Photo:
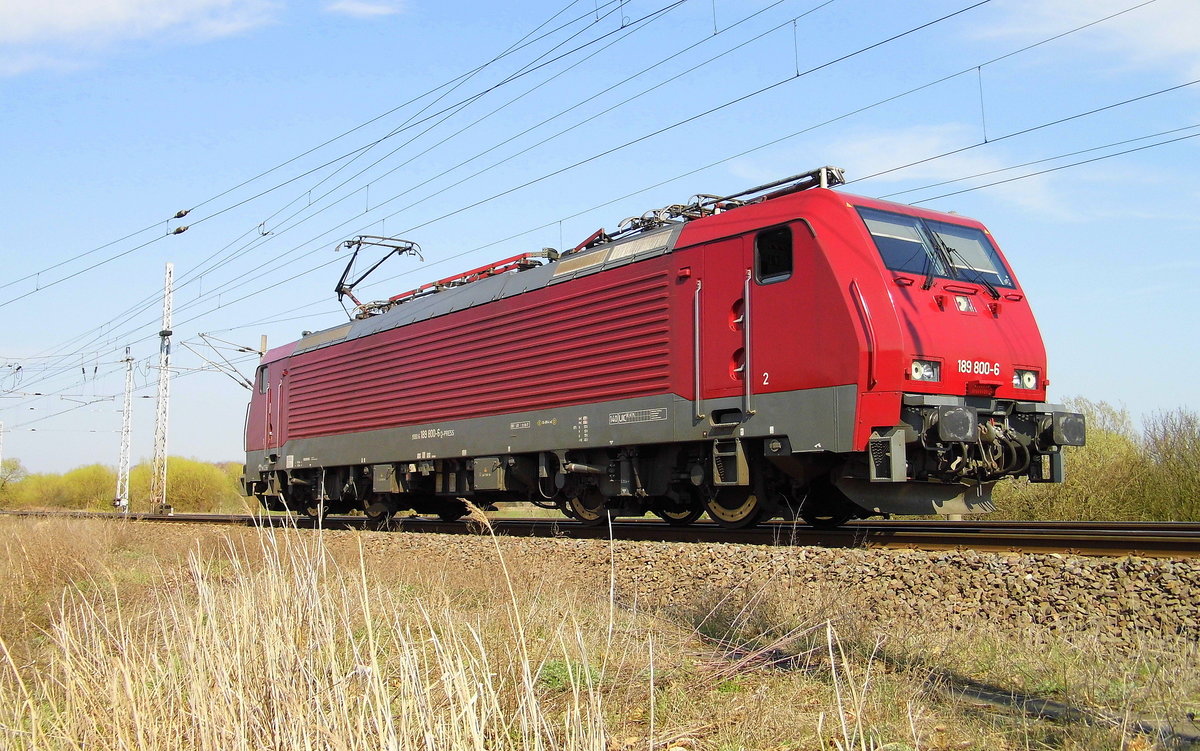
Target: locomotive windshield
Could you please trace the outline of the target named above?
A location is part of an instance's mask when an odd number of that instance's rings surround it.
[[[976,228],[858,206],[858,211],[874,240],[886,267],[895,271],[952,278],[989,285],[1012,287],[1013,282],[986,234]]]

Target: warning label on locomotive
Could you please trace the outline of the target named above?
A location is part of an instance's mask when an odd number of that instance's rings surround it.
[[[664,421],[668,419],[667,409],[663,408],[633,410],[609,414],[609,425],[618,425],[649,422],[656,421]]]

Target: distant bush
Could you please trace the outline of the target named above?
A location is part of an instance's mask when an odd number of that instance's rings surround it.
[[[168,462],[167,483],[167,501],[173,508],[180,511],[201,512],[234,512],[243,510],[243,501],[235,478],[231,478],[225,466],[179,457],[170,457]],[[142,463],[131,469],[130,480],[131,502],[136,509],[149,506],[152,468],[149,463]]]
[[[24,507],[83,509],[97,509],[108,506],[114,494],[116,474],[113,470],[102,465],[89,465],[74,469],[64,474],[30,474],[12,486],[12,491],[9,497],[12,505]]]
[[[1171,521],[1200,520],[1200,414],[1185,408],[1148,417],[1139,435],[1126,410],[1105,403],[1079,398],[1068,400],[1067,407],[1085,414],[1088,422],[1087,446],[1065,449],[1066,481],[1061,484],[1034,484],[1024,480],[1000,483],[996,490],[997,516],[1016,519],[1125,520],[1148,520]]]
[[[0,462],[0,505],[8,505],[14,486],[27,476],[27,471],[17,458],[9,458]]]
[[[35,508],[60,508],[96,510],[109,510],[115,496],[117,475],[112,468],[101,465],[91,465],[71,470],[63,474],[24,474],[22,469],[18,478],[9,482],[0,473],[0,500],[7,506]],[[241,495],[237,479],[241,474],[241,464],[231,462],[215,464],[179,457],[170,457],[168,461],[167,490],[168,503],[177,510],[196,512],[240,512],[248,508]],[[130,501],[132,511],[149,511],[151,468],[150,463],[144,462],[132,468],[130,474]],[[7,470],[10,459],[3,462]]]
[[[1143,493],[1155,518],[1175,518],[1200,521],[1200,414],[1191,410],[1179,409],[1156,415],[1146,421],[1143,442],[1144,450],[1149,459],[1150,469],[1141,479]]]

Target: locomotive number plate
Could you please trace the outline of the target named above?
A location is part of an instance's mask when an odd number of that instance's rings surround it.
[[[996,362],[965,360],[958,361],[958,372],[970,374],[999,376],[1001,373],[1001,368],[1000,363]]]

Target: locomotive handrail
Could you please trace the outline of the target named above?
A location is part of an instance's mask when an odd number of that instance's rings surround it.
[[[856,280],[852,280],[850,284],[850,290],[853,296],[855,304],[862,318],[867,339],[868,369],[868,388],[872,388],[877,385],[876,370],[876,337],[869,308]]]
[[[743,374],[744,380],[744,413],[747,417],[755,413],[752,407],[752,394],[753,380],[751,362],[751,303],[750,299],[752,270],[747,268],[744,283],[743,308],[743,326],[744,370]]]
[[[693,321],[694,325],[693,348],[694,374],[694,416],[697,421],[705,420],[705,415],[702,410],[701,373],[701,298],[702,280],[697,280],[693,300]]]

